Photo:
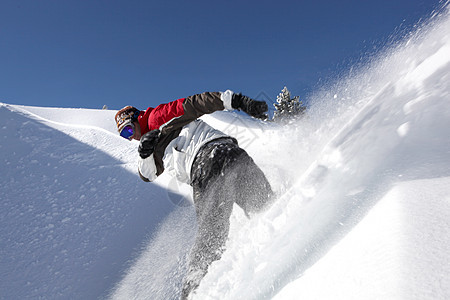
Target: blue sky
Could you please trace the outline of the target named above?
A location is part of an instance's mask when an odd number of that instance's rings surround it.
[[[1,0],[0,5],[0,102],[40,106],[100,108],[105,104],[111,109],[118,109],[126,105],[133,105],[141,109],[205,91],[221,91],[229,89],[254,97],[264,94],[274,100],[285,84],[292,93],[306,99],[311,91],[349,68],[354,62],[379,48],[397,30],[411,27],[422,17],[427,17],[438,4],[438,0],[368,0],[244,1],[169,1],[27,0]]]

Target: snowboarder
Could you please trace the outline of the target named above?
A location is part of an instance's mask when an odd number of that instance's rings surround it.
[[[268,107],[264,101],[258,101],[229,90],[223,92],[208,92],[180,99],[141,111],[129,105],[117,112],[115,119],[121,136],[130,140],[140,140],[138,168],[140,177],[145,181],[152,181],[166,170],[180,181],[190,184],[193,188],[193,199],[196,211],[198,230],[196,240],[190,255],[188,271],[183,283],[182,299],[186,299],[190,293],[196,289],[213,261],[220,259],[228,234],[230,217],[234,203],[238,204],[248,216],[260,211],[267,206],[273,195],[270,185],[263,173],[246,151],[239,147],[236,139],[227,135],[198,119],[202,115],[221,110],[241,110],[255,118],[265,118]]]

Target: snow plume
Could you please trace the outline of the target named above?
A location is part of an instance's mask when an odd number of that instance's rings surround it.
[[[400,218],[414,218],[421,214],[422,207],[411,208],[406,187],[425,184],[422,179],[450,177],[450,142],[447,131],[450,126],[449,96],[450,92],[450,23],[448,10],[440,14],[435,14],[427,25],[419,26],[416,31],[383,52],[369,64],[335,84],[328,90],[319,91],[309,102],[313,104],[308,117],[299,121],[298,128],[277,137],[285,143],[293,142],[286,148],[296,149],[297,155],[282,159],[283,163],[292,166],[308,166],[306,170],[298,169],[297,181],[270,210],[247,223],[235,215],[234,227],[227,250],[220,262],[213,264],[198,290],[197,299],[267,299],[279,294],[278,299],[311,298],[335,298],[337,294],[343,299],[356,298],[362,295],[374,299],[386,297],[405,298],[449,295],[450,287],[441,281],[442,274],[449,274],[448,262],[439,263],[442,255],[431,258],[426,253],[437,243],[441,249],[450,250],[448,221],[434,226],[432,221],[427,228],[415,227],[415,231],[389,235],[389,228],[375,222],[361,234],[369,234],[369,230],[387,230],[383,242],[389,244],[367,249],[365,264],[372,259],[397,259],[391,274],[383,261],[373,261],[370,269],[356,268],[351,275],[344,270],[334,271],[335,277],[324,275],[337,267],[346,268],[339,264],[340,256],[328,261],[325,268],[313,268],[317,263],[375,207],[380,203],[388,207],[383,212],[392,208],[396,221],[379,219],[404,231],[410,230],[408,223],[413,221]],[[448,189],[449,179],[438,179],[441,183],[435,193],[447,196],[439,201],[426,193],[421,199],[430,201],[428,213],[442,220],[448,220]],[[417,233],[424,238],[424,232],[439,236],[426,239],[430,246],[416,251],[426,258],[404,253],[412,250],[406,248]],[[395,190],[402,191],[396,200],[391,200],[391,206],[404,205],[410,214],[396,210],[381,200],[386,193],[393,196]],[[438,272],[419,263],[421,259],[432,260],[440,267]],[[321,278],[328,278],[334,289],[323,291],[323,286],[330,286]],[[361,278],[368,272],[373,272],[380,276]],[[426,283],[414,281],[413,276],[426,279]],[[344,275],[352,284],[345,282],[338,288]],[[352,251],[346,248],[341,255],[351,255]],[[267,146],[280,144],[275,138]],[[411,268],[410,265],[421,265],[422,268]],[[275,153],[280,150],[273,148],[268,152]],[[309,277],[303,276],[307,271],[311,272]],[[314,278],[316,282],[307,280],[302,278]],[[282,289],[291,281],[290,288]],[[303,141],[296,143],[299,135]],[[396,285],[399,281],[409,283]]]
[[[312,105],[306,115],[295,126],[286,128],[228,112],[219,112],[202,117],[206,122],[236,138],[266,174],[278,196],[277,201],[266,211],[250,219],[236,206],[231,217],[230,235],[222,258],[211,265],[192,299],[449,299],[450,295],[448,254],[450,250],[450,54],[450,20],[447,1],[442,10],[382,51],[334,82],[326,84],[307,100]],[[117,135],[113,119],[116,111],[28,107],[0,104],[1,153],[0,218],[0,299],[95,299],[108,297],[114,299],[177,299],[186,270],[188,254],[196,233],[195,209],[188,205],[191,187],[177,184],[165,173],[152,184],[141,182],[136,173],[136,142],[128,142]]]

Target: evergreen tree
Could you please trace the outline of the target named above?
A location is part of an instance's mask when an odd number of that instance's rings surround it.
[[[274,104],[276,110],[274,114],[273,120],[277,122],[283,122],[290,123],[290,122],[304,114],[306,108],[300,100],[299,102],[299,96],[295,96],[295,97],[291,99],[291,94],[287,88],[288,87],[284,87],[281,93],[277,97],[277,104]]]

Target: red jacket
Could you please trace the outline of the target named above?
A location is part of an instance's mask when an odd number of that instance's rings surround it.
[[[184,113],[183,103],[187,98],[182,98],[175,101],[165,104],[160,105],[155,108],[149,107],[146,111],[142,111],[139,116],[138,120],[141,130],[142,135],[150,131],[155,129],[159,129],[162,125],[167,123],[173,119],[182,116]]]

